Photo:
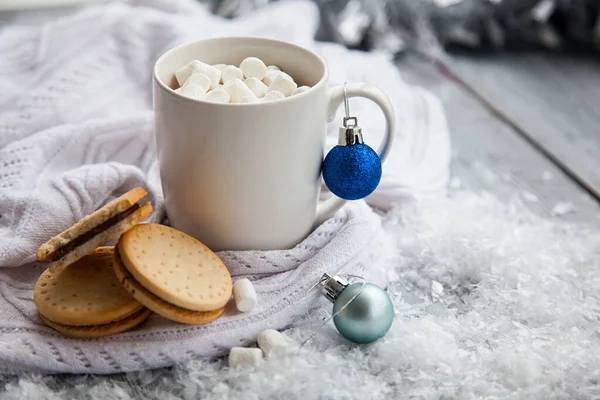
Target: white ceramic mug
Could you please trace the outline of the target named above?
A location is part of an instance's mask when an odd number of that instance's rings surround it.
[[[154,67],[154,103],[157,149],[167,214],[173,226],[197,238],[214,250],[279,249],[292,247],[308,235],[316,224],[328,218],[344,204],[343,200],[333,197],[320,203],[321,171],[325,141],[326,123],[332,120],[343,99],[343,86],[328,88],[328,69],[323,59],[313,52],[290,43],[265,38],[243,37],[225,37],[194,42],[171,49],[159,58]],[[237,65],[248,56],[258,57],[268,65],[276,65],[293,77],[299,85],[309,85],[311,89],[303,93],[278,101],[244,104],[220,104],[194,100],[181,96],[170,89],[178,86],[174,76],[175,71],[190,61],[197,59],[209,64],[223,63]],[[378,152],[383,162],[393,140],[394,120],[393,109],[386,95],[378,89],[365,83],[347,83],[347,97],[359,96],[374,100],[384,112],[387,124],[385,137]]]

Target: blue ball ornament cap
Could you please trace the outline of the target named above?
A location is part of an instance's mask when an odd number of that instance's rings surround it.
[[[372,343],[386,335],[391,327],[394,317],[393,305],[387,293],[379,286],[369,283],[362,282],[350,284],[337,276],[332,277],[324,273],[322,280],[322,289],[324,294],[333,304],[333,320],[336,328],[341,335],[354,343],[363,344]]]
[[[382,173],[381,161],[377,153],[370,147],[363,142],[362,131],[358,125],[356,117],[345,117],[343,124],[339,131],[339,137],[338,144],[327,154],[322,167],[324,181],[329,190],[338,197],[347,200],[356,200],[364,198],[371,194],[377,187],[381,179]]]

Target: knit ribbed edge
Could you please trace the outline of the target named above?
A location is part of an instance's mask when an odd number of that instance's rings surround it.
[[[39,372],[59,373],[64,372],[89,373],[110,373],[150,368],[149,364],[134,351],[126,351],[126,359],[120,362],[110,356],[106,350],[83,351],[86,342],[102,343],[103,339],[73,339],[70,346],[73,353],[80,362],[80,366],[70,365],[63,360],[58,349],[52,342],[52,338],[59,338],[65,340],[64,336],[44,328],[0,328],[0,332],[7,334],[31,333],[46,338],[47,349],[36,348],[26,337],[19,340],[30,353],[50,352],[54,357],[54,369]],[[314,277],[288,294],[274,306],[258,314],[250,316],[242,321],[232,321],[202,326],[188,327],[137,334],[122,334],[123,339],[135,343],[140,339],[151,337],[177,336],[177,334],[203,331],[210,335],[221,331],[236,332],[236,336],[243,337],[249,327],[260,322],[282,319],[282,311],[293,307],[296,309],[290,315],[286,315],[287,321],[278,324],[278,330],[290,325],[294,318],[308,310],[308,301],[317,295],[308,291],[310,281],[316,280],[324,271],[314,271]],[[362,260],[368,257],[371,263],[384,254],[376,244],[381,241],[383,233],[378,219],[376,224],[364,217],[347,215],[342,226],[336,226],[341,220],[337,218],[329,220],[315,231],[312,235],[333,232],[336,236],[342,234],[356,224],[369,224],[371,232],[365,232],[361,246],[353,254],[349,254],[335,266],[329,268],[329,273],[339,273],[348,269],[353,273],[362,273],[365,268]],[[285,281],[261,291],[269,293],[274,292],[284,292],[296,283],[295,278],[298,273],[306,274],[310,272],[301,268],[308,259],[296,267],[298,272],[287,277]],[[175,360],[163,352],[156,355],[162,360],[159,365],[152,363],[152,367],[167,366],[187,361],[199,356],[188,349],[183,356]],[[100,368],[92,366],[89,360],[94,360],[100,358],[111,368]],[[0,374],[14,374],[21,370],[0,366]],[[224,355],[228,349],[215,348],[214,356]],[[328,240],[313,257],[317,256],[326,249],[331,240]],[[39,369],[31,366],[22,370],[27,371]],[[349,214],[359,212],[347,207]],[[302,243],[289,251],[292,252],[301,247]],[[350,265],[350,260],[358,262]],[[4,284],[7,279],[0,279]],[[187,341],[195,338],[186,337]],[[112,336],[111,341],[118,337]]]
[[[11,367],[0,367],[0,374],[7,375],[12,375],[22,372],[30,372],[34,371],[51,374],[60,373],[86,373],[107,374],[171,366],[181,364],[193,359],[204,358],[190,350],[185,351],[185,357],[176,360],[161,352],[156,355],[163,361],[159,364],[155,363],[150,365],[136,351],[126,351],[126,360],[120,363],[104,350],[99,350],[91,352],[84,352],[80,346],[72,346],[73,352],[82,365],[76,366],[66,363],[62,358],[58,349],[51,341],[47,341],[48,348],[54,356],[54,369],[44,370],[31,365],[25,368],[14,367],[20,364],[19,360]],[[282,301],[277,313],[270,313],[269,318],[257,320],[270,322],[280,316],[279,313],[284,309],[293,306],[297,309],[291,316],[292,319],[313,308],[308,306],[310,299],[318,299],[318,293],[307,293],[306,288],[298,288]],[[381,251],[380,247],[375,247],[360,258],[367,258],[371,264],[385,257]],[[362,274],[366,269],[364,262],[360,262],[352,268],[345,268],[335,271],[329,270],[337,274],[344,273]],[[110,368],[99,369],[92,366],[90,361],[98,358],[107,362]],[[236,329],[232,329],[228,332],[238,332],[238,336],[243,336],[248,332],[249,324],[241,326],[238,322]],[[292,322],[291,318],[287,323],[277,324],[275,320],[268,326],[272,328],[283,329],[289,327]],[[229,348],[215,348],[214,359],[228,354]],[[30,352],[38,352],[40,350],[26,340],[20,340]],[[253,341],[249,339],[239,343],[243,345],[250,345]],[[372,237],[374,241],[381,239],[381,233]],[[65,338],[56,333],[49,336]],[[26,330],[37,335],[40,331]],[[0,332],[12,333],[8,330],[0,329]],[[297,299],[303,297],[302,301],[298,302]]]
[[[113,340],[119,336],[128,340],[138,339],[150,336],[157,336],[172,333],[187,332],[192,331],[203,330],[210,326],[214,329],[222,326],[230,328],[229,323],[219,323],[219,319],[209,325],[201,325],[175,329],[166,331],[151,332],[140,334],[132,334],[128,332],[112,337]],[[8,328],[0,327],[0,332],[10,333],[8,332],[23,331],[34,332],[44,336],[65,338],[64,336],[42,325],[41,329],[25,328]],[[274,286],[265,290],[259,288],[258,293],[266,293],[279,291],[293,284],[294,277],[287,279],[285,283]],[[327,222],[314,231],[312,235],[325,231],[329,224]],[[89,342],[102,342],[102,338],[96,339],[73,339],[74,341]],[[328,242],[318,249],[313,258],[321,252],[331,242]],[[354,224],[349,225],[344,224],[337,233],[339,234]],[[0,274],[0,282],[5,284],[12,285],[7,281]],[[293,268],[297,270],[305,263],[311,260],[310,259]],[[247,316],[251,322],[255,322],[255,317]],[[281,307],[278,306],[273,309],[273,313],[277,312]],[[297,246],[289,251],[291,252],[299,246]],[[363,248],[367,245],[363,243]],[[270,273],[268,276],[275,275]]]

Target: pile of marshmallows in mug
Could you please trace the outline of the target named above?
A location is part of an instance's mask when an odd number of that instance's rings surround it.
[[[197,60],[193,60],[176,71],[175,75],[180,87],[173,90],[186,97],[198,100],[220,103],[255,103],[278,100],[304,92],[308,90],[308,86],[298,86],[292,77],[273,65],[267,67],[261,59],[254,57],[248,57],[243,60],[239,66],[222,64],[210,65]]]

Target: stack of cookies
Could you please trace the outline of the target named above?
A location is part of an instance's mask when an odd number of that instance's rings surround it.
[[[232,280],[227,268],[213,252],[197,240],[175,229],[160,224],[140,224],[152,211],[151,203],[138,204],[148,193],[142,188],[136,188],[91,214],[40,247],[36,255],[40,261],[50,261],[49,268],[39,277],[34,290],[34,300],[42,319],[47,325],[68,336],[84,338],[105,336],[125,331],[140,324],[154,312],[175,321],[191,324],[207,323],[221,315],[232,294]],[[116,246],[99,247],[114,239],[119,239]]]
[[[96,337],[109,335],[121,332],[136,326],[148,318],[151,312],[124,290],[113,272],[113,247],[101,247],[77,261],[56,272],[47,269],[39,278],[34,289],[34,299],[42,320],[49,326],[66,335],[77,337]]]

